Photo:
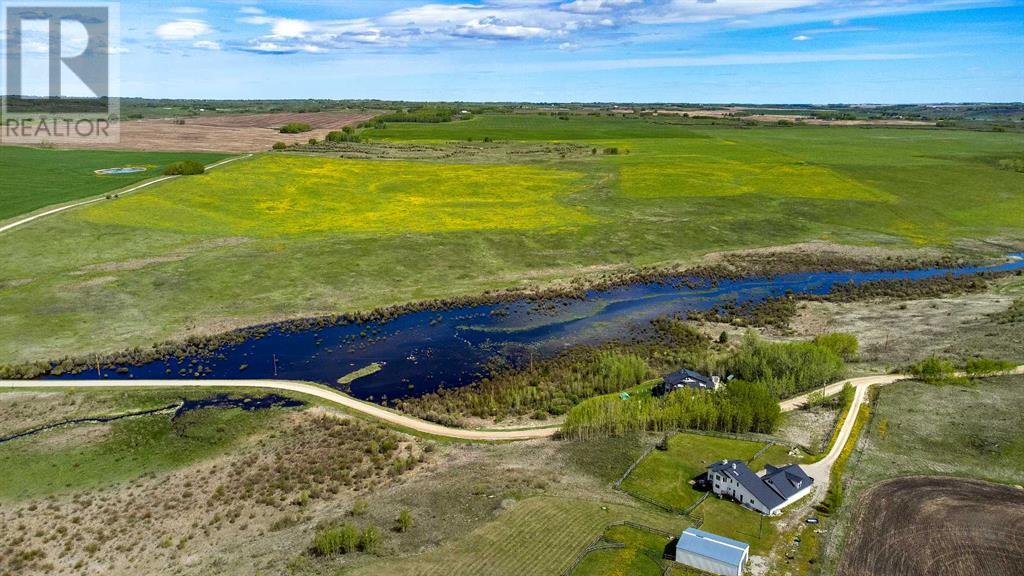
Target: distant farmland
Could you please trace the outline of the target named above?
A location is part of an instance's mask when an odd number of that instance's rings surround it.
[[[206,175],[162,184],[130,197],[55,216],[0,236],[0,361],[28,360],[91,352],[99,342],[106,351],[281,318],[366,309],[424,299],[476,294],[488,289],[533,285],[616,268],[693,262],[709,252],[816,240],[897,247],[982,248],[992,253],[1009,251],[1024,240],[1024,175],[1001,167],[1001,160],[1019,158],[1024,147],[1024,134],[904,128],[726,127],[655,118],[628,119],[574,115],[567,118],[535,115],[480,115],[471,120],[433,124],[393,123],[361,134],[377,140],[367,153],[389,146],[410,155],[429,140],[432,160],[348,160],[308,154],[273,154],[235,163]],[[64,171],[58,151],[35,162],[39,170]],[[556,140],[581,144],[572,153],[543,143]],[[467,146],[482,153],[462,161]]]

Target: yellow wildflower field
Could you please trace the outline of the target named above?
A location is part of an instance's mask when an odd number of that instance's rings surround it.
[[[76,215],[91,222],[201,234],[265,237],[319,233],[346,233],[400,234],[485,230],[564,229],[594,221],[584,210],[566,205],[560,199],[581,187],[582,174],[569,171],[525,166],[437,164],[330,159],[287,155],[266,155],[220,168],[205,175],[180,178],[118,201],[100,203]]]

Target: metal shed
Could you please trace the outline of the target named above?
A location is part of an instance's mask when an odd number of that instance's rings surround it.
[[[692,528],[687,528],[681,535],[677,544],[675,558],[676,562],[714,574],[725,576],[741,576],[749,555],[749,545],[741,542]]]

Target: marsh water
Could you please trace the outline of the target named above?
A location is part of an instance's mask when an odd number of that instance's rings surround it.
[[[179,402],[151,409],[114,415],[77,418],[44,425],[5,436],[0,436],[0,444],[57,428],[82,424],[102,424],[124,419],[163,413],[173,413],[172,420],[190,412],[206,408],[223,409],[237,408],[246,411],[262,410],[275,407],[292,408],[304,405],[303,401],[275,394],[268,394],[253,397],[245,396],[234,396],[226,394],[217,394],[212,396],[195,399],[183,399]]]
[[[118,370],[102,370],[103,379],[156,379],[177,378],[262,379],[269,378],[312,381],[344,389],[359,398],[377,401],[425,394],[442,387],[458,387],[478,381],[496,364],[515,364],[530,358],[549,357],[569,347],[624,339],[648,326],[652,319],[731,303],[742,304],[793,293],[828,294],[836,284],[895,279],[922,279],[949,274],[958,276],[980,272],[1024,269],[1024,258],[1016,254],[1010,262],[988,267],[894,271],[797,273],[768,277],[697,283],[696,287],[684,287],[674,283],[642,283],[588,293],[585,299],[528,300],[408,313],[380,323],[338,325],[301,331],[272,327],[261,337],[221,347],[211,357],[182,359],[171,357]],[[381,371],[359,378],[344,388],[337,383],[338,378],[376,362],[382,365]],[[96,370],[60,378],[96,379]]]

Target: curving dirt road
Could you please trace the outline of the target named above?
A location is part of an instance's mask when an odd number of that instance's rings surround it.
[[[204,388],[218,387],[255,388],[290,391],[319,398],[365,414],[389,423],[423,433],[462,440],[495,441],[519,440],[552,437],[560,427],[547,427],[518,430],[480,430],[451,428],[395,412],[375,404],[363,401],[319,385],[301,382],[268,380],[206,380],[200,381],[178,380],[165,380],[113,381],[101,380],[79,381],[36,381],[0,380],[0,388],[60,388],[64,389],[83,388]]]
[[[513,430],[467,429],[453,428],[430,422],[389,410],[376,404],[362,401],[329,388],[315,384],[302,382],[270,380],[137,380],[117,381],[102,380],[74,381],[0,380],[0,388],[192,388],[230,387],[239,388],[258,388],[290,391],[319,398],[379,419],[386,422],[422,433],[462,440],[495,441],[521,440],[553,437],[560,426],[551,426]],[[855,398],[850,414],[854,415],[866,396],[867,389],[876,385],[885,385],[912,377],[902,374],[888,374],[849,378],[824,387],[825,395],[835,394],[847,383],[855,388]],[[834,445],[828,454],[820,461],[804,467],[817,483],[827,481],[829,472],[852,430],[855,417],[846,417]],[[779,402],[782,411],[791,411],[805,404],[810,393]],[[1008,373],[1024,374],[1024,366],[1019,366]]]

